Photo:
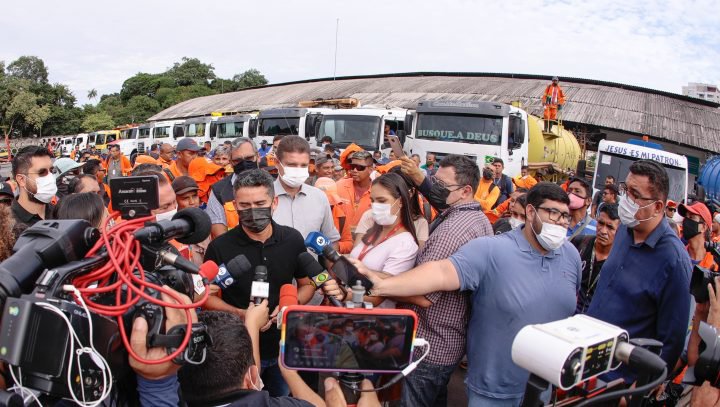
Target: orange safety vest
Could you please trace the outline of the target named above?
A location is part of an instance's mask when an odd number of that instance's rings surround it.
[[[544,93],[543,100],[544,104],[552,106],[563,105],[565,102],[565,98],[564,93],[559,85],[558,86],[548,85]]]

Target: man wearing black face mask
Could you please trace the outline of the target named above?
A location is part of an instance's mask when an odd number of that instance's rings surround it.
[[[289,227],[279,225],[272,220],[272,213],[278,205],[278,199],[274,192],[273,178],[266,172],[256,169],[242,172],[235,177],[233,203],[239,215],[240,226],[234,228],[211,242],[207,249],[204,261],[212,260],[219,264],[225,264],[242,253],[253,266],[263,265],[267,267],[269,287],[269,307],[274,310],[271,315],[273,322],[264,327],[260,338],[261,374],[265,387],[273,397],[288,395],[287,386],[283,380],[278,365],[279,342],[280,336],[273,319],[277,315],[280,287],[284,284],[292,284],[293,278],[297,280],[299,304],[305,304],[311,299],[315,290],[303,269],[297,262],[298,255],[306,250],[302,236],[298,231]],[[234,313],[243,317],[249,304],[253,273],[249,272],[243,275],[237,283],[223,290],[222,299],[215,297],[209,298],[205,308]]]
[[[209,196],[206,211],[209,215],[212,223],[211,234],[214,239],[239,224],[239,218],[233,203],[234,197],[233,186],[238,176],[245,171],[258,168],[258,151],[254,142],[250,138],[241,137],[233,140],[230,161],[233,168],[233,176],[227,177],[213,185]]]

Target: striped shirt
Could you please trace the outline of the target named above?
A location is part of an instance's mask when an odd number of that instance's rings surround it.
[[[423,338],[431,344],[430,352],[425,361],[432,364],[447,366],[457,364],[465,353],[467,326],[469,318],[469,292],[451,291],[453,292],[435,292],[425,295],[433,303],[428,309],[409,304],[398,304],[398,308],[406,308],[415,311],[418,317],[418,328],[417,337]],[[439,215],[430,227],[431,231],[429,238],[418,254],[416,265],[428,262],[447,259],[466,243],[481,236],[492,236],[493,232],[490,224],[477,201],[451,207]]]

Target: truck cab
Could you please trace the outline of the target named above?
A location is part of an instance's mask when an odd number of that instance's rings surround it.
[[[427,153],[434,153],[438,160],[449,154],[465,155],[475,160],[480,168],[491,162],[496,157],[503,159],[505,167],[504,173],[512,177],[520,174],[521,166],[528,164],[529,145],[528,136],[528,116],[524,110],[507,104],[482,101],[445,100],[420,101],[415,112],[409,114],[405,122],[405,128],[407,139],[404,144],[406,151],[419,154],[424,164]]]
[[[384,130],[386,125],[390,127],[391,133],[397,135],[403,143],[405,136],[404,122],[408,112],[406,109],[392,108],[387,109],[368,107],[350,109],[334,109],[311,116],[312,133],[316,141],[316,145],[320,145],[322,138],[328,136],[333,139],[332,145],[339,149],[344,149],[353,142],[368,151],[386,150],[385,154],[389,153],[389,146],[384,137]]]
[[[214,125],[218,118],[217,116],[204,116],[186,119],[183,124],[183,137],[193,139],[201,147],[205,141],[213,141],[214,137],[213,130],[215,130]]]
[[[605,178],[610,175],[614,177],[617,184],[625,181],[629,172],[630,165],[637,160],[644,159],[654,160],[664,167],[668,175],[670,188],[668,198],[676,202],[682,202],[687,198],[688,170],[688,164],[687,157],[648,146],[650,143],[634,140],[628,143],[601,140],[598,147],[595,164],[593,194],[604,187]]]
[[[137,139],[137,133],[138,126],[124,126],[119,129],[119,138],[110,144],[114,144],[119,145],[121,150],[122,154],[129,158],[133,164],[138,152],[137,147],[138,140]]]
[[[260,144],[263,140],[272,145],[273,138],[277,135],[298,135],[305,138],[309,141],[312,147],[317,147],[315,140],[312,136],[312,129],[307,126],[308,120],[312,115],[331,111],[334,109],[320,108],[278,108],[261,111],[258,115],[257,119],[251,122],[251,137],[257,137],[256,143]]]
[[[63,157],[69,157],[71,152],[74,148],[75,144],[75,137],[71,136],[69,136],[61,138],[60,143],[60,156]]]
[[[222,144],[226,141],[231,141],[239,137],[248,137],[252,134],[251,127],[251,123],[257,124],[256,117],[258,116],[254,114],[241,114],[237,115],[231,115],[218,117],[216,121],[211,126],[211,130],[210,134],[212,139],[214,139],[213,147]]]
[[[78,149],[82,150],[87,148],[88,140],[88,134],[86,133],[80,133],[75,136],[75,144],[78,148]]]
[[[144,154],[148,153],[152,144],[152,127],[153,127],[151,123],[147,123],[137,126],[137,150],[138,154]]]
[[[170,120],[166,121],[154,122],[152,128],[151,144],[154,143],[169,143],[175,146],[181,137],[183,137],[183,120]]]
[[[103,130],[95,132],[95,142],[94,147],[97,151],[102,153],[107,151],[108,145],[119,138],[120,132],[117,130]]]

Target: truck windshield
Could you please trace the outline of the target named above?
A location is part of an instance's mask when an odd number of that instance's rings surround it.
[[[137,129],[128,129],[126,130],[122,130],[120,134],[120,139],[136,139],[137,137]]]
[[[371,116],[341,115],[324,115],[318,135],[319,139],[328,136],[332,138],[333,143],[342,147],[354,143],[362,147],[372,151],[377,149],[381,117]]]
[[[625,181],[629,172],[629,167],[637,159],[621,155],[604,152],[599,152],[596,163],[596,174],[594,184],[594,188],[599,190],[603,188],[605,179],[608,175],[613,176],[618,184]],[[668,199],[679,202],[685,199],[686,186],[687,180],[687,173],[686,169],[665,165],[663,165],[668,175],[670,188]]]
[[[98,145],[102,145],[106,144],[106,140],[107,136],[106,134],[97,134],[96,139],[96,144]]]
[[[286,118],[268,118],[260,120],[259,131],[259,136],[274,136],[279,134],[284,135],[299,135],[299,127],[300,117],[288,117]]]
[[[488,145],[493,145],[497,146],[501,145],[502,137],[503,117],[457,114],[449,114],[419,113],[416,135],[418,139]]]
[[[185,134],[186,137],[204,137],[206,129],[206,123],[195,123],[186,125]]]
[[[220,138],[230,138],[243,137],[243,130],[244,122],[226,122],[222,123],[217,123],[217,136]]]
[[[149,128],[139,128],[138,131],[138,138],[141,139],[149,138],[151,133],[151,128],[147,127]]]
[[[168,138],[170,135],[170,126],[165,126],[163,127],[154,127],[153,132],[154,138]]]

